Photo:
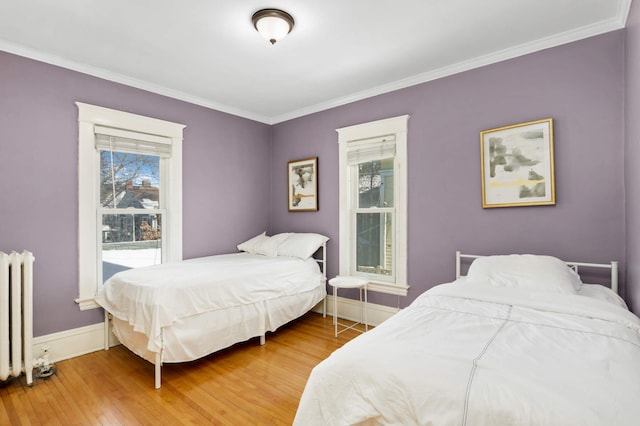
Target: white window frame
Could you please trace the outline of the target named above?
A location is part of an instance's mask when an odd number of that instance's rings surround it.
[[[76,102],[78,109],[79,140],[78,175],[78,227],[79,295],[76,302],[81,310],[99,308],[94,299],[99,285],[100,271],[97,246],[100,236],[98,225],[99,176],[100,164],[100,154],[95,145],[95,126],[102,126],[134,132],[171,138],[172,153],[170,158],[161,159],[161,191],[166,200],[166,212],[163,218],[166,227],[163,231],[163,238],[166,238],[166,250],[163,250],[163,262],[170,262],[182,260],[182,146],[184,125],[88,104]]]
[[[371,279],[372,275],[356,271],[355,240],[356,225],[352,219],[352,213],[357,205],[357,184],[354,180],[357,175],[357,166],[350,166],[347,159],[347,149],[350,142],[361,141],[391,135],[395,135],[394,178],[394,235],[395,241],[393,257],[394,264],[393,279],[389,282],[379,279],[370,281],[367,289],[384,293],[406,296],[409,288],[407,277],[407,218],[408,214],[407,205],[408,176],[407,167],[407,131],[409,115],[395,117],[337,129],[339,148],[339,195],[340,199],[339,216],[339,242],[340,256],[339,275],[359,275]]]

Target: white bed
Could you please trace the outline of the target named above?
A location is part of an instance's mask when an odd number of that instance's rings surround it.
[[[110,278],[98,292],[96,300],[105,310],[105,350],[109,347],[108,338],[111,329],[122,344],[138,355],[155,364],[155,388],[161,387],[161,363],[174,363],[194,360],[237,343],[260,335],[260,344],[265,343],[265,334],[304,314],[326,298],[326,238],[317,234],[280,234],[268,238],[264,233],[238,246],[242,252],[193,259],[185,261],[123,271]],[[318,250],[319,258],[312,256]]]
[[[474,259],[466,277],[459,277],[455,282],[436,286],[418,297],[411,305],[377,327],[348,343],[313,369],[303,393],[294,422],[295,425],[350,425],[354,424],[433,425],[637,425],[640,417],[640,319],[631,313],[617,294],[605,286],[583,284],[564,263],[554,258],[558,269],[553,271],[536,263],[541,258],[546,262],[548,257],[535,257],[533,265],[525,266],[518,260],[511,266],[512,255]],[[617,283],[617,264],[580,264],[576,267],[611,267],[612,282]]]

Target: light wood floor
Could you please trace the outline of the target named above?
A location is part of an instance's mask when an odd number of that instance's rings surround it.
[[[260,346],[257,338],[190,363],[164,365],[162,371],[162,388],[155,391],[153,365],[120,346],[56,363],[56,374],[46,379],[35,379],[33,387],[26,386],[24,376],[0,387],[0,425],[209,425],[290,425],[294,418],[298,402],[312,368],[331,353],[359,334],[350,330],[334,338],[331,317],[323,318],[321,314],[310,313],[267,335],[266,345]]]

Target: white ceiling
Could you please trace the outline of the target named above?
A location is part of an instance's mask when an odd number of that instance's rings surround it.
[[[521,55],[624,27],[631,0],[237,0],[0,0],[0,50],[17,54],[262,122],[272,124],[372,96]],[[280,8],[292,14],[297,24],[288,37],[272,46],[258,35],[251,23],[252,13],[263,8]]]

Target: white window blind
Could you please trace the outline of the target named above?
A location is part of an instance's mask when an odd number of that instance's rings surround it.
[[[353,141],[349,141],[347,145],[347,161],[349,165],[351,165],[383,159],[387,158],[391,158],[395,156],[396,150],[395,135],[387,135],[387,136],[365,139]]]
[[[155,155],[163,158],[167,158],[171,157],[172,151],[172,139],[166,137],[155,135],[135,132],[126,130],[101,126],[94,126],[96,149],[108,151],[115,151],[139,154]]]

